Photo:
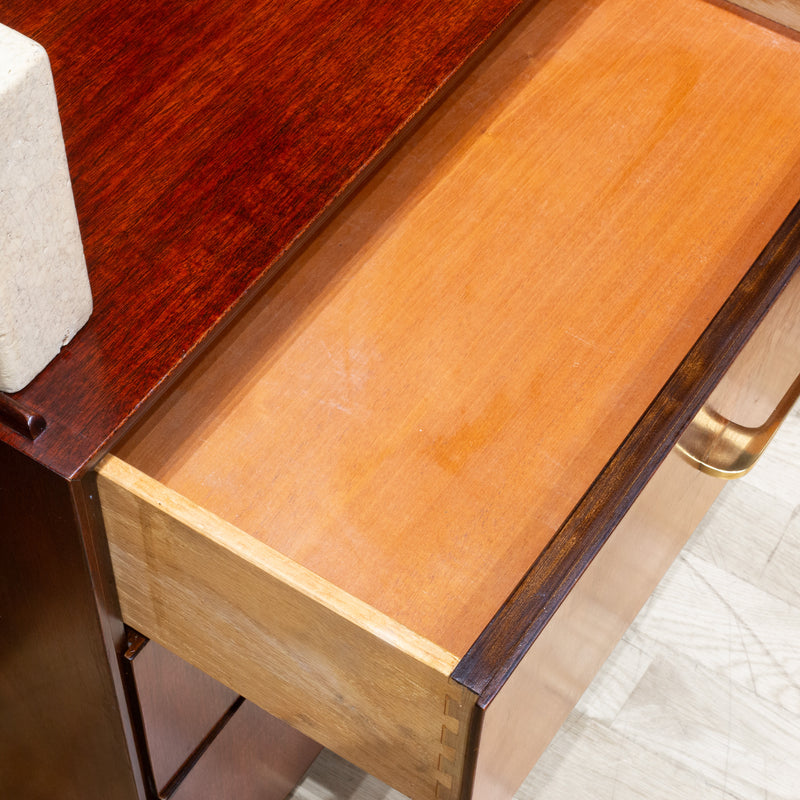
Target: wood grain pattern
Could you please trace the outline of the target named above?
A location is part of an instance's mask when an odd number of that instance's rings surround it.
[[[753,332],[753,326],[770,307],[795,272],[800,261],[800,206],[792,213],[706,332],[647,411],[637,427],[616,454],[515,593],[462,661],[454,676],[482,694],[482,702],[489,702],[529,646],[589,560],[597,552],[620,518],[620,510],[629,507],[649,477],[666,455],[666,448],[677,439]],[[653,441],[662,443],[654,448]]]
[[[800,545],[800,463],[796,458],[800,441],[800,408],[795,409],[755,469],[741,480],[728,483],[721,496],[578,707],[567,728],[569,745],[582,737],[582,721],[590,721],[610,734],[592,753],[593,771],[606,773],[594,796],[601,800],[629,796],[674,798],[693,797],[794,798],[800,779],[800,717],[798,713],[799,670],[796,643],[800,629],[798,581],[800,561],[789,556]],[[563,800],[581,795],[576,761],[559,762],[555,752],[536,767],[519,799]],[[655,772],[668,766],[684,774],[684,787],[660,784]],[[633,771],[620,743],[624,741],[635,746]],[[630,796],[614,783],[630,781],[635,773]],[[792,483],[782,483],[787,472]]]
[[[699,472],[673,451],[665,460],[582,575],[484,713],[476,767],[475,796],[504,798],[515,792],[600,667],[726,483]],[[708,404],[747,424],[758,425],[768,416],[800,369],[800,270],[793,277],[710,396]],[[683,610],[672,619],[674,637],[679,638],[688,617],[694,615],[693,627],[697,627],[706,613],[716,620],[710,599],[701,600],[687,590]],[[763,664],[757,668],[765,685],[774,679]],[[755,652],[744,669],[754,667]],[[744,612],[738,620],[747,626]],[[537,709],[535,714],[520,709]]]
[[[673,559],[679,547],[723,486],[722,482],[694,472],[674,454],[670,454],[640,495],[512,673],[485,711],[475,782],[478,796],[509,797],[533,765],[533,748],[509,746],[508,741],[538,742],[541,753],[548,742],[544,731],[554,732],[562,723],[615,640],[603,611],[627,609],[620,617],[611,617],[619,637],[650,590],[639,586],[638,601],[624,604],[636,594],[638,578],[654,583]],[[796,271],[754,334],[750,337],[709,398],[708,404],[748,424],[762,424],[800,369],[800,272]],[[641,557],[647,535],[669,533],[670,548],[653,561]],[[599,592],[596,585],[609,582],[633,553],[641,559],[637,569],[630,570],[621,586],[606,585]],[[706,613],[707,604],[687,597],[686,613]],[[519,713],[526,697],[540,712],[535,718]],[[783,489],[787,497],[797,493],[797,477]],[[673,622],[683,630],[686,616]],[[648,579],[646,566],[648,562],[654,566]],[[749,658],[746,670],[755,668]],[[606,638],[599,634],[608,627]]]
[[[63,474],[74,474],[82,469],[139,406],[142,398],[151,398],[161,387],[165,376],[171,374],[186,351],[201,347],[210,335],[214,320],[221,319],[230,305],[218,295],[209,305],[188,303],[203,287],[203,280],[217,285],[217,279],[208,276],[229,265],[222,257],[205,273],[208,255],[192,238],[196,221],[193,206],[180,203],[180,199],[193,198],[200,184],[207,188],[211,181],[201,168],[196,185],[192,181],[194,162],[173,186],[165,176],[163,156],[155,155],[151,162],[146,162],[146,154],[155,152],[145,140],[134,140],[120,160],[132,169],[119,171],[113,169],[116,150],[99,147],[81,155],[73,169],[82,182],[82,201],[99,225],[90,238],[96,242],[115,235],[115,247],[95,249],[96,275],[111,298],[108,307],[115,312],[126,311],[131,297],[137,297],[148,280],[162,273],[172,275],[165,267],[170,257],[186,256],[185,269],[173,285],[179,289],[181,281],[186,281],[186,292],[164,293],[148,310],[157,312],[152,330],[140,324],[145,315],[133,313],[122,315],[130,323],[122,327],[127,333],[106,339],[105,332],[111,327],[110,312],[79,348],[68,351],[53,370],[41,379],[37,392],[58,412],[45,440],[34,447],[5,432],[3,437],[48,463]],[[78,65],[65,83],[73,103],[68,113],[74,133],[89,117],[88,103],[105,104],[120,96],[133,107],[142,102],[135,113],[120,115],[113,108],[104,119],[122,123],[124,117],[131,131],[140,111],[148,108],[151,99],[163,100],[165,94],[158,87],[159,71],[170,64],[170,55],[153,50],[146,34],[160,25],[147,26],[150,22],[163,23],[159,15],[165,8],[151,3],[147,9],[121,10],[106,3],[90,5],[83,9],[76,3],[69,7],[78,11],[69,21],[58,3],[38,4],[11,1],[0,12],[4,22],[16,15],[27,27],[26,32],[47,31],[59,54],[58,58]],[[142,82],[133,81],[131,93],[110,91],[114,80],[103,82],[102,70],[92,71],[104,56],[110,57],[104,64],[106,78],[115,75],[112,60],[125,66],[121,74],[131,75],[130,63],[140,65]],[[77,43],[124,42],[132,55],[140,41],[145,43],[147,57],[136,56],[129,62],[114,48],[85,49]],[[132,201],[127,204],[118,198],[126,196],[127,180],[147,182],[152,176],[156,185],[140,187],[130,195]],[[156,225],[163,235],[150,238],[137,236],[147,230],[166,205],[168,212]],[[151,135],[170,110],[168,100],[155,115],[156,124],[143,126]],[[181,107],[189,110],[183,118],[191,127],[198,119],[192,114],[200,107],[192,100]],[[115,233],[99,224],[104,215],[113,222],[124,218],[125,224]],[[440,65],[454,54],[437,40],[440,49],[432,57]],[[449,44],[481,41],[481,32],[472,39],[472,28],[459,39],[457,34]],[[176,60],[193,57],[191,42],[176,50]],[[252,198],[247,193],[249,173],[243,178],[241,169],[236,176],[247,200]],[[137,207],[133,197],[155,197],[150,207]],[[66,33],[76,33],[76,26],[85,26],[93,35],[88,39]],[[186,20],[173,16],[161,29],[168,29],[173,22],[180,29]],[[174,133],[168,126],[153,134],[150,144],[157,141],[161,133]],[[131,346],[132,332],[142,337],[144,344]],[[219,131],[225,126],[215,127],[219,118],[212,112],[210,128]],[[244,269],[258,273],[264,265],[254,266],[251,260]],[[133,151],[139,141],[143,141],[143,156]],[[238,207],[245,215],[253,206],[246,203]],[[113,16],[122,13],[140,14],[139,18]],[[76,358],[74,371],[63,362]],[[206,132],[202,120],[193,132]],[[461,50],[451,63],[458,63],[465,51]],[[167,12],[179,15],[186,11],[177,8]],[[207,208],[201,201],[196,208],[202,213]],[[63,379],[71,373],[76,377],[72,382]],[[234,290],[232,304],[242,293]],[[104,125],[105,130],[113,132],[115,125]],[[233,196],[222,191],[219,196],[224,199]],[[70,71],[59,66],[60,76]],[[130,274],[119,268],[121,264],[130,269]],[[322,162],[329,157],[315,153]],[[148,65],[155,65],[152,74],[148,73]],[[238,264],[231,269],[240,276]],[[203,98],[213,106],[215,99]],[[132,20],[136,35],[130,33]],[[188,240],[190,247],[180,250]],[[165,197],[176,203],[164,203]],[[209,74],[219,77],[212,68]],[[133,353],[130,359],[122,354]],[[691,370],[682,379],[691,377]],[[182,218],[176,222],[175,213]]]
[[[751,788],[754,783],[763,785],[757,795],[789,800],[796,794],[799,723],[796,715],[787,714],[760,701],[751,694],[737,693],[736,702],[730,702],[732,687],[725,678],[703,671],[706,681],[699,685],[692,681],[692,664],[676,657],[671,664],[657,658],[641,680],[629,705],[620,716],[619,725],[638,731],[642,742],[653,748],[668,747],[671,757],[680,764],[708,774],[716,785],[722,784],[734,797],[754,793]],[[753,747],[761,732],[775,729],[770,739],[784,746],[768,751]],[[663,732],[674,730],[679,724],[692,734],[667,743]],[[670,686],[683,696],[684,703],[670,702],[670,692],[664,692],[664,686]],[[726,741],[710,731],[723,728],[723,719],[729,726],[730,738]],[[702,741],[704,746],[699,748],[690,744],[693,739]],[[719,759],[719,752],[724,749],[729,754],[727,759]]]
[[[660,800],[681,800],[701,797],[705,800],[739,800],[724,788],[711,784],[700,776],[674,763],[666,754],[654,753],[645,746],[607,729],[588,717],[582,723],[578,732],[570,723],[559,735],[524,785],[515,796],[515,800],[570,800],[577,797],[591,797],[595,800],[642,800],[656,797]],[[610,770],[606,761],[612,753],[620,759],[614,761],[614,771]]]
[[[649,624],[659,631],[661,644],[680,656],[692,658],[695,662],[716,673],[727,672],[733,682],[788,715],[800,715],[800,687],[797,683],[798,663],[792,644],[800,630],[800,609],[745,581],[699,559],[690,550],[682,555],[681,560],[671,573],[668,587],[676,593],[669,607],[656,603],[648,615]],[[626,640],[634,646],[645,639],[644,633],[631,632]],[[689,633],[682,635],[681,628],[690,617]],[[733,629],[738,633],[733,642],[725,643]],[[728,597],[736,597],[735,604],[728,601]]]
[[[643,800],[650,797],[660,800],[755,800],[766,796],[794,800],[800,780],[800,719],[796,710],[799,664],[797,654],[800,558],[800,415],[797,407],[752,473],[728,484],[696,532],[516,795],[516,800]],[[352,800],[402,800],[402,795],[325,751],[292,795],[297,800],[346,797]],[[785,472],[794,477],[794,484],[780,486]]]
[[[468,724],[475,697],[448,679],[457,659],[223,521],[167,489],[111,456],[98,470],[98,482],[123,616],[131,625],[286,722],[407,793],[419,797],[445,797],[458,795]]]
[[[286,257],[349,192],[400,132],[421,114],[526,4],[517,0],[394,3],[306,0],[288,5],[267,0],[179,4],[166,0],[138,4],[69,0],[32,4],[24,0],[5,0],[0,11],[0,21],[40,42],[50,54],[95,306],[91,322],[20,398],[47,418],[49,428],[34,446],[4,429],[0,435],[64,475],[78,473],[176,369],[197,350],[272,267]]]
[[[637,427],[614,456],[528,575],[459,665],[453,676],[482,694],[480,703],[489,703],[593,556],[597,553],[621,517],[621,512],[630,506],[675,441],[713,389],[753,331],[753,325],[766,312],[793,275],[800,259],[800,207],[795,209],[743,281],[648,410]]]
[[[705,2],[664,3],[654,17],[651,4],[612,2],[541,3],[296,263],[274,282],[220,343],[117,452],[127,461],[456,655],[466,653],[715,315],[800,194],[799,86],[776,78],[800,67],[800,46]]]

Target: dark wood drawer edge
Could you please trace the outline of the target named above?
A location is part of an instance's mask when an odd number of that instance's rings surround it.
[[[800,207],[798,203],[650,406],[512,594],[456,667],[452,677],[459,683],[479,695],[478,707],[483,710],[489,705],[677,441],[800,265]]]

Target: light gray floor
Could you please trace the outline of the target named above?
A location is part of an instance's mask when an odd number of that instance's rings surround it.
[[[520,800],[695,800],[800,800],[800,409],[796,407],[754,471],[728,486],[519,791]],[[399,800],[403,796],[325,751],[293,795],[294,800]]]

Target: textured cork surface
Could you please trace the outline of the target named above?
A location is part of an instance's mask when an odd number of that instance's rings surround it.
[[[23,388],[50,362],[90,317],[92,302],[48,58],[42,46],[0,24],[0,391],[14,392]]]

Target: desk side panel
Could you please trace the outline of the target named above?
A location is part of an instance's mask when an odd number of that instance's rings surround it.
[[[95,589],[79,529],[70,484],[0,442],[0,796],[20,800],[49,800],[55,797],[105,798],[109,800],[133,800],[140,796],[129,755],[128,740],[95,597]]]

